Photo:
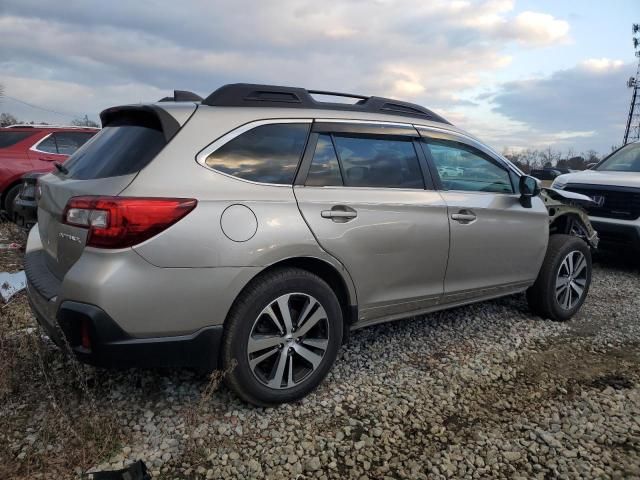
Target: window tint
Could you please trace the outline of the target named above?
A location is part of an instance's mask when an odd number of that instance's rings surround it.
[[[162,149],[167,142],[160,128],[152,123],[131,124],[124,122],[111,124],[104,128],[73,154],[65,164],[69,172],[69,177],[77,179],[91,179],[125,175],[137,172],[146,166]]]
[[[0,148],[6,148],[16,144],[21,141],[25,139],[33,134],[32,132],[24,132],[6,131],[2,131],[0,134]]]
[[[343,182],[338,161],[332,141],[330,136],[324,134],[319,136],[316,146],[314,155],[306,181],[306,185],[311,186],[342,186]]]
[[[415,188],[423,189],[424,185],[418,159],[412,142],[387,138],[333,136],[344,176],[344,185],[358,187]]]
[[[83,132],[58,132],[53,135],[57,145],[58,153],[66,155],[72,155],[77,150],[93,136],[93,133]]]
[[[299,161],[302,155],[310,124],[274,124],[259,126],[248,131],[231,140],[209,155],[205,161],[208,166],[222,172],[247,180],[258,182],[278,184],[292,184]]]
[[[455,141],[439,140],[429,140],[427,143],[436,166],[437,171],[444,188],[452,190],[506,193],[514,193],[508,172],[496,164],[487,155],[472,147]]]
[[[54,135],[50,135],[47,137],[38,144],[37,143],[36,149],[43,152],[57,154],[58,152]]]

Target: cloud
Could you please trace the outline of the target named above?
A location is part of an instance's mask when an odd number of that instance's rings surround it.
[[[514,125],[509,138],[502,137],[504,144],[516,146],[525,143],[538,146],[547,144],[562,148],[572,145],[585,150],[592,149],[604,152],[611,146],[621,143],[629,100],[628,91],[625,87],[625,79],[634,72],[634,66],[618,60],[602,58],[586,60],[571,68],[555,72],[549,76],[505,83],[490,95],[484,94],[480,100],[489,101],[493,108],[492,114],[498,114]]]
[[[536,45],[545,45],[554,44],[568,39],[569,25],[566,21],[555,19],[552,15],[529,11],[521,12],[516,18],[513,25],[514,35],[519,41]]]
[[[521,51],[568,43],[571,31],[567,21],[539,11],[515,12],[513,0],[361,0],[345,1],[281,0],[277,2],[190,0],[177,2],[113,0],[97,3],[80,0],[66,0],[63,9],[58,3],[29,0],[4,0],[0,23],[4,43],[0,53],[0,69],[6,94],[63,112],[91,115],[110,105],[155,100],[170,93],[174,88],[192,90],[205,96],[223,83],[248,82],[297,85],[312,88],[398,97],[426,105],[496,145],[536,145],[548,142],[562,146],[574,142],[600,149],[618,141],[628,102],[623,82],[632,72],[622,61],[605,58],[589,59],[574,67],[543,77],[494,85],[495,73],[507,67]],[[45,113],[24,109],[24,119],[42,120]]]
[[[24,76],[25,72],[41,80],[70,81],[101,88],[106,85],[136,83],[160,89],[187,88],[206,94],[219,85],[231,81],[261,81],[376,94],[405,94],[434,106],[455,102],[461,90],[479,85],[483,74],[504,67],[511,59],[503,53],[506,40],[530,45],[555,41],[552,35],[533,36],[530,24],[513,17],[513,1],[384,0],[356,1],[325,0],[321,7],[313,0],[268,2],[237,0],[233,2],[196,0],[173,3],[155,1],[135,2],[116,0],[99,4],[75,0],[65,1],[65,8],[32,0],[5,0],[0,25],[3,36],[0,66],[6,74]]]

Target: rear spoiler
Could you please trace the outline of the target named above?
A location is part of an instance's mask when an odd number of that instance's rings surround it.
[[[177,133],[181,126],[175,118],[162,108],[154,105],[127,105],[113,107],[103,110],[100,114],[101,123],[103,128],[115,122],[124,120],[129,121],[133,124],[145,124],[160,129],[163,133],[167,142]]]

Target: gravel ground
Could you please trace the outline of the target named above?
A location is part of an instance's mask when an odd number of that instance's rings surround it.
[[[220,382],[220,374],[208,379],[187,371],[104,371],[75,364],[39,335],[23,294],[0,310],[0,359],[8,366],[0,383],[0,478],[55,478],[75,478],[88,469],[116,468],[142,458],[157,478],[326,478],[640,478],[640,269],[628,266],[626,257],[601,257],[597,263],[589,299],[575,319],[565,324],[547,322],[529,314],[522,295],[356,331],[341,352],[334,369],[318,390],[303,401],[273,409],[258,409],[239,402]],[[15,269],[20,252],[0,253],[0,270]],[[0,238],[21,239],[19,232],[0,225]]]

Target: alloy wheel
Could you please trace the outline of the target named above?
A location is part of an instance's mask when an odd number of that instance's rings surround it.
[[[247,344],[247,352],[250,369],[257,380],[269,388],[278,389],[288,389],[300,384],[312,374],[321,364],[329,344],[329,323],[325,310],[317,299],[305,293],[291,293],[280,296],[263,309],[254,322]]]
[[[582,252],[576,250],[567,254],[561,263],[557,273],[555,286],[556,290],[556,298],[560,307],[565,310],[569,310],[575,306],[580,300],[584,294],[587,281],[587,260]]]

